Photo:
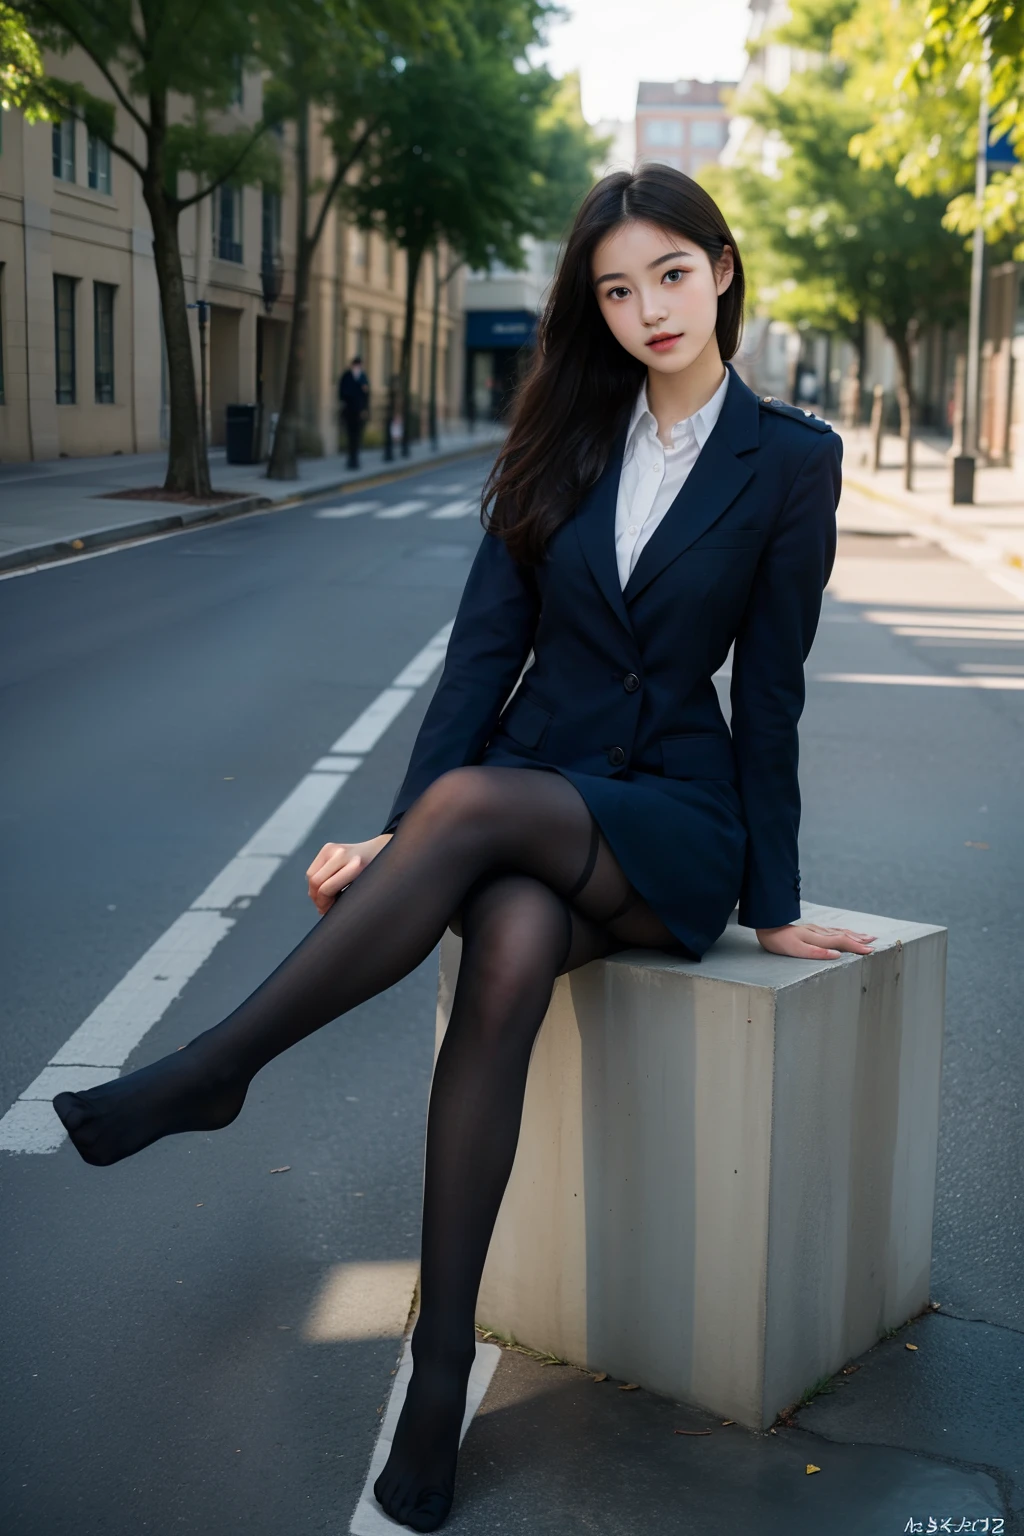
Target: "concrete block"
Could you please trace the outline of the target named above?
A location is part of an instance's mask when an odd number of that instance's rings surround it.
[[[699,964],[634,949],[560,978],[533,1053],[518,1152],[487,1259],[477,1320],[497,1334],[760,1429],[811,1386],[927,1305],[929,1291],[945,985],[946,929],[804,903],[805,919],[877,934],[874,955],[827,962],[790,960],[761,951],[753,931],[732,924]],[[455,990],[461,943],[449,932],[441,946],[437,1044],[443,1039]]]

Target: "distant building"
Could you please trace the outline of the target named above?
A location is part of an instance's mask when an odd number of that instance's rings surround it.
[[[27,123],[20,112],[0,110],[0,462],[160,450],[167,444],[169,420],[167,367],[149,220],[136,174],[78,121]],[[252,402],[260,408],[263,453],[281,399],[292,309],[296,215],[290,133],[283,137],[284,188],[226,185],[182,213],[179,234],[198,385],[197,300],[210,306],[206,356],[209,442],[224,444],[226,405]],[[371,385],[370,440],[383,438],[389,377],[397,371],[405,312],[405,255],[379,234],[355,229],[333,208],[316,254],[310,287],[310,319],[302,410],[304,451],[334,450],[338,439],[337,378],[354,351],[363,354]],[[441,285],[438,330],[438,409],[441,422],[458,415],[462,399],[462,268]],[[435,254],[429,253],[421,268],[411,370],[413,405],[423,425],[429,388]],[[102,96],[111,94],[88,61],[73,51],[60,59],[59,72]],[[323,133],[314,131],[310,148],[312,176],[326,183],[333,169],[332,150]],[[254,122],[262,109],[261,81],[247,74],[237,112],[239,122]],[[142,155],[138,127],[121,111],[117,140]],[[443,277],[451,273],[453,255],[442,247],[439,262]],[[190,173],[182,172],[181,193],[196,189]]]
[[[467,273],[463,291],[466,346],[465,379],[465,414],[469,420],[500,419],[507,413],[518,379],[535,341],[537,322],[548,293],[557,262],[558,244],[526,237],[523,242],[524,267],[517,271],[497,261],[489,270]]]
[[[638,160],[663,163],[696,178],[702,165],[717,160],[727,140],[730,113],[725,98],[737,82],[678,80],[670,83],[641,82],[638,87],[635,148]]]

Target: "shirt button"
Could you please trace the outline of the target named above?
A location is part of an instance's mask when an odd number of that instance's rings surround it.
[[[625,752],[620,746],[614,746],[608,752],[608,760],[611,765],[617,767],[622,765],[625,761]]]
[[[635,525],[631,525],[627,527],[627,534],[630,536],[635,536],[637,533],[637,529]]]
[[[623,680],[623,687],[627,693],[635,692],[640,686],[640,680],[636,674],[631,672],[626,674]]]

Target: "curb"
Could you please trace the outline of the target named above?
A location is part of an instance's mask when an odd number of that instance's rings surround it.
[[[351,489],[364,489],[410,477],[423,469],[477,456],[501,440],[458,449],[399,467],[372,471],[359,478],[306,487],[280,500],[254,493],[229,502],[186,508],[181,511],[91,530],[74,537],[32,546],[23,546],[0,554],[0,572],[40,565],[159,534],[222,521],[252,512],[281,509]]]

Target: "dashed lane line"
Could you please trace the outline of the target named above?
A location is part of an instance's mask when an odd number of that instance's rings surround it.
[[[405,518],[424,510],[430,504],[426,501],[421,499],[410,499],[387,506],[374,514],[377,519],[384,520],[395,520]]]
[[[452,625],[446,624],[354,721],[192,903],[155,942],[78,1027],[0,1121],[0,1150],[15,1153],[55,1153],[66,1136],[50,1102],[57,1092],[89,1088],[117,1074],[130,1054],[175,1000],[281,865],[297,850],[349,778],[411,699],[443,662]]]
[[[448,520],[461,518],[472,514],[478,507],[479,503],[466,499],[452,500],[427,514],[429,519],[438,520]]]
[[[344,519],[366,514],[377,510],[382,505],[379,500],[369,501],[363,500],[322,508],[315,511],[312,516],[319,519]]]

